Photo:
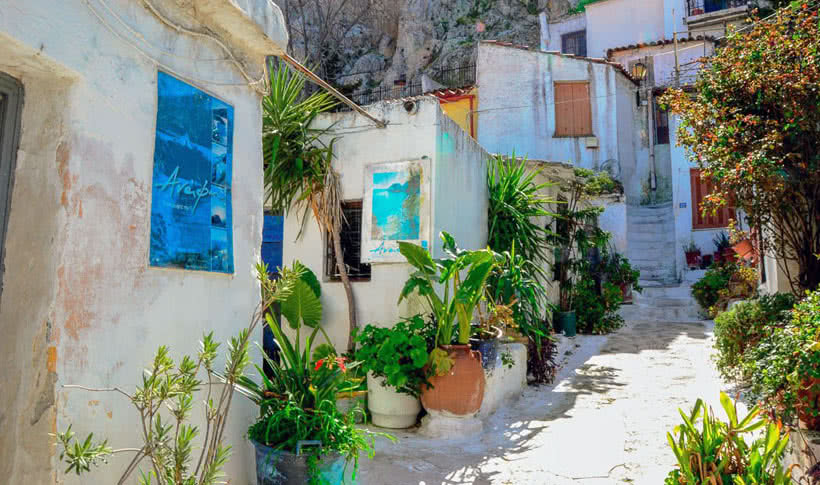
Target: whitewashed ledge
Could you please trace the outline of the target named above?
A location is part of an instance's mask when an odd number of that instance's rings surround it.
[[[494,366],[489,369],[484,369],[486,381],[484,395],[481,407],[477,414],[471,417],[457,417],[437,412],[431,412],[423,418],[418,433],[423,436],[430,438],[444,438],[453,439],[466,437],[480,432],[483,428],[483,423],[497,410],[503,405],[520,397],[527,385],[526,375],[527,349],[522,343],[499,343],[498,352]],[[506,352],[512,357],[513,363],[511,367],[504,366],[501,355]]]
[[[820,432],[816,431],[800,430],[795,430],[790,433],[789,445],[786,451],[783,463],[785,467],[796,465],[792,472],[792,477],[795,482],[803,483],[803,477],[806,476],[805,483],[813,483],[807,475],[811,468],[820,461]]]

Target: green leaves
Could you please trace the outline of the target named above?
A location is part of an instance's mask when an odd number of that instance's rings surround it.
[[[727,415],[728,422],[719,421],[699,398],[689,415],[679,410],[683,424],[675,428],[677,440],[672,433],[667,433],[667,440],[678,462],[678,468],[670,472],[665,482],[669,485],[703,485],[717,483],[727,484],[784,485],[789,481],[790,471],[783,468],[780,462],[788,442],[788,434],[777,425],[760,418],[760,410],[756,407],[751,409],[748,415],[739,420],[735,403],[724,393],[720,394],[720,403]],[[766,434],[749,444],[744,437],[765,426]]]
[[[533,261],[546,259],[547,244],[545,239],[548,232],[547,228],[537,222],[539,218],[555,215],[548,210],[548,205],[557,202],[542,195],[553,184],[545,182],[541,183],[535,182],[541,175],[541,169],[529,169],[527,159],[517,160],[514,153],[509,157],[497,155],[489,163],[487,178],[487,185],[489,194],[488,215],[488,246],[496,252],[510,251],[515,243],[516,249],[525,259]]]
[[[428,250],[418,245],[400,241],[398,244],[400,253],[404,256],[408,263],[426,275],[432,275],[436,273],[436,266]]]
[[[312,129],[311,125],[318,115],[331,109],[336,103],[326,91],[317,91],[307,97],[303,96],[305,80],[282,62],[275,66],[270,65],[270,94],[262,99],[263,119],[262,132],[266,204],[278,211],[286,213],[296,204],[306,199],[316,186],[322,186],[328,169],[327,146],[321,142],[326,130]]]
[[[362,370],[386,379],[388,384],[403,393],[418,396],[422,387],[427,381],[428,372],[425,367],[428,360],[428,342],[431,348],[434,340],[434,329],[425,323],[420,314],[396,323],[392,328],[383,328],[369,325],[357,336],[356,341],[359,345],[355,358],[362,362]]]
[[[322,306],[318,297],[311,287],[305,281],[301,279],[295,282],[294,288],[292,294],[285,300],[281,302],[281,310],[282,314],[288,321],[291,328],[295,329],[302,324],[312,328],[318,326],[322,318]]]

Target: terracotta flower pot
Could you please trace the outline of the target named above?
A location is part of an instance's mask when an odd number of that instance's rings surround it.
[[[750,240],[747,239],[740,242],[732,247],[733,252],[736,253],[739,258],[746,260],[752,259],[754,255],[754,248]]]
[[[449,372],[443,376],[433,376],[428,380],[433,387],[424,387],[421,394],[421,402],[425,409],[459,417],[468,417],[477,413],[481,406],[483,400],[485,384],[485,377],[481,362],[481,354],[470,349],[469,345],[451,345],[440,347],[448,352],[448,356],[453,360],[453,365]]]
[[[632,287],[631,283],[624,282],[619,284],[622,296],[622,304],[629,304],[633,302]]]
[[[811,377],[805,377],[802,381],[800,387],[797,391],[798,400],[797,407],[797,413],[799,418],[808,430],[820,431],[820,379]]]
[[[699,266],[700,251],[693,251],[691,252],[685,252],[686,263],[690,268]]]

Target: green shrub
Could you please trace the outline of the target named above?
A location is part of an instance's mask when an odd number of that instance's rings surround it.
[[[764,402],[769,408],[783,419],[790,420],[799,414],[811,427],[816,428],[820,423],[820,414],[816,397],[820,391],[817,381],[808,381],[808,379],[820,379],[820,344],[820,290],[807,294],[806,298],[796,304],[783,325],[773,327],[754,347],[750,347],[742,356],[741,363],[743,375],[750,376],[750,396]],[[789,297],[779,296],[782,300],[778,304],[785,305]]]
[[[381,328],[369,325],[355,337],[358,346],[356,360],[361,362],[364,372],[371,372],[376,376],[385,378],[387,383],[398,391],[418,397],[422,385],[427,382],[428,373],[425,369],[428,359],[429,351],[433,349],[428,347],[427,334],[431,333],[420,314],[397,323],[391,328]]]
[[[792,312],[792,319],[791,323],[797,343],[795,350],[796,363],[795,368],[789,376],[789,380],[792,389],[796,395],[796,410],[801,420],[805,422],[810,429],[820,429],[820,290],[806,294],[806,298],[797,304]]]
[[[789,434],[779,425],[768,422],[760,416],[760,409],[755,407],[742,419],[738,416],[736,406],[725,393],[721,393],[720,401],[729,421],[722,421],[698,399],[689,415],[679,410],[684,423],[674,429],[678,436],[667,433],[668,442],[677,459],[677,468],[671,471],[664,481],[664,485],[710,485],[714,484],[755,485],[787,485],[791,482],[790,469],[784,469],[781,461],[788,442]],[[745,438],[760,428],[766,430],[749,444]]]
[[[745,351],[756,346],[761,339],[773,332],[773,325],[787,317],[787,311],[791,309],[794,304],[794,297],[790,294],[778,294],[774,295],[764,295],[757,299],[741,302],[734,306],[728,311],[718,314],[715,320],[715,347],[718,352],[716,356],[716,366],[724,377],[739,376],[738,372],[741,368],[741,359]]]
[[[736,268],[734,264],[727,264],[725,265],[714,265],[707,270],[704,276],[692,285],[692,295],[701,307],[707,311],[715,305],[720,298],[719,291],[728,289],[730,279]]]
[[[622,294],[619,287],[609,282],[602,283],[600,295],[596,287],[595,280],[591,277],[586,277],[579,280],[575,286],[573,303],[576,314],[578,332],[588,334],[604,334],[609,333],[621,327],[625,321],[617,312],[622,300]]]

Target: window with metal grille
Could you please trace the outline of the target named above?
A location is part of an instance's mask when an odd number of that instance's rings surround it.
[[[356,281],[365,281],[370,280],[371,272],[371,264],[361,263],[361,238],[362,216],[362,200],[355,200],[342,202],[342,209],[345,220],[342,225],[340,237],[344,262],[349,279]],[[326,244],[326,256],[325,273],[331,280],[338,281],[340,277],[336,262],[335,254],[331,239],[328,236]]]
[[[690,177],[692,204],[693,229],[711,229],[727,227],[730,220],[736,218],[736,214],[735,207],[728,205],[722,207],[713,214],[710,212],[702,213],[701,205],[707,196],[713,192],[714,188],[712,183],[708,178],[702,177],[700,169],[690,169]]]
[[[555,82],[554,87],[555,117],[555,137],[576,137],[593,136],[591,122],[591,108],[588,82]]]
[[[657,102],[655,105],[655,144],[670,144],[668,114]]]
[[[586,38],[586,30],[581,30],[561,35],[562,47],[561,52],[565,54],[570,54],[583,57],[586,57],[587,53]]]

